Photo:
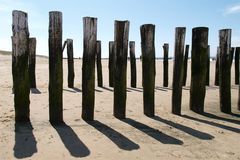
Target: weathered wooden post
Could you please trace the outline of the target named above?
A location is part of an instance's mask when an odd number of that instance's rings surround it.
[[[62,13],[57,11],[51,11],[53,12],[49,12],[49,40],[48,38],[49,44],[49,110],[50,122],[53,123],[62,123],[63,121],[63,107],[62,100],[63,80],[63,76],[62,55]]]
[[[175,42],[174,57],[173,76],[173,81],[172,88],[173,86],[172,93],[172,113],[178,115],[182,114],[181,113],[181,108],[182,90],[182,84],[183,72],[182,74],[183,66],[183,58],[184,52],[185,38],[186,28],[184,27],[177,27],[175,30]]]
[[[193,28],[192,33],[192,48],[191,73],[191,77],[190,98],[190,109],[195,112],[199,113],[203,113],[204,111],[204,102],[206,90],[205,85],[206,87],[206,81],[208,54],[208,28],[204,27],[196,27],[198,28]]]
[[[142,56],[143,84],[143,94],[144,110],[144,114],[147,116],[152,117],[154,116],[155,98],[154,90],[155,88],[155,42],[155,25],[151,24],[145,24],[140,27],[141,35],[141,42]]]
[[[126,117],[126,96],[127,98],[126,91],[126,81],[127,61],[128,48],[129,28],[129,21],[115,21],[114,38],[114,53],[116,57],[115,58],[114,67],[115,65],[114,74],[114,116],[117,118],[122,119]]]
[[[36,81],[35,74],[36,58],[36,38],[29,38],[29,74],[30,88],[36,88]]]
[[[220,110],[225,113],[231,113],[231,88],[230,90],[231,81],[230,76],[231,78],[231,70],[230,72],[231,64],[231,41],[231,29],[224,29],[219,31],[219,37],[220,45],[219,43],[220,51],[220,56],[219,61],[220,59],[219,71],[219,75],[220,101]]]
[[[235,84],[239,84],[239,59],[240,47],[236,47],[235,56]]]
[[[220,66],[219,61],[219,54],[220,50],[218,46],[217,49],[216,59],[215,70],[215,83],[213,83],[217,86],[219,86],[219,64]]]
[[[92,121],[94,118],[94,112],[95,92],[95,58],[97,43],[97,18],[88,17],[84,17],[83,20],[83,30],[84,36],[83,34],[84,39],[83,46],[84,47],[83,52],[82,76],[82,118],[87,121]]]
[[[101,41],[97,41],[96,56],[97,70],[97,77],[98,85],[99,87],[103,87],[103,83],[102,70],[101,55]]]
[[[12,69],[13,83],[14,97],[15,119],[16,122],[26,122],[30,121],[29,117],[30,113],[29,105],[30,103],[29,96],[30,92],[29,73],[28,67],[29,45],[29,37],[28,22],[28,18],[27,13],[21,11],[17,11],[15,9],[12,13],[12,30],[13,34],[12,39]]]
[[[186,86],[187,74],[188,59],[189,51],[189,45],[186,45],[185,48],[184,58],[183,65],[183,86]]]
[[[207,62],[206,66],[207,64],[206,73],[206,86],[209,86],[210,80],[210,45],[208,45],[207,52]]]
[[[230,54],[230,71],[231,69],[233,60],[235,49],[235,47],[231,47]]]
[[[164,53],[163,64],[163,85],[164,87],[168,87],[168,58],[169,48],[169,44],[168,43],[164,43],[163,48]]]
[[[108,65],[109,73],[109,86],[112,87],[114,86],[114,72],[115,64],[114,66],[115,62],[115,58],[114,47],[114,43],[115,42],[111,41],[109,43],[109,61]]]
[[[66,41],[67,45],[67,49],[68,65],[68,87],[70,88],[74,88],[74,80],[75,76],[74,69],[74,59],[73,44],[73,40],[71,39],[67,39]]]
[[[136,88],[136,82],[137,80],[136,75],[137,77],[136,73],[137,75],[136,70],[136,65],[135,50],[135,43],[134,41],[130,41],[129,43],[130,53],[130,61],[131,77],[131,87]]]

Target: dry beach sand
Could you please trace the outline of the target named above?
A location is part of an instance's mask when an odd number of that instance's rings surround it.
[[[36,68],[36,72],[37,90],[32,90],[30,95],[31,123],[23,126],[15,125],[12,88],[11,61],[11,55],[0,55],[0,154],[0,160],[22,159],[23,158],[36,160],[41,159],[45,160],[50,159],[66,160],[79,158],[86,159],[111,159],[115,160],[120,159],[184,159],[188,160],[199,159],[213,159],[240,160],[240,113],[237,109],[238,85],[232,85],[232,110],[235,115],[229,115],[219,112],[219,92],[218,87],[214,86],[215,62],[211,62],[211,70],[210,85],[207,89],[205,101],[205,115],[199,115],[189,111],[190,60],[188,67],[188,73],[187,86],[183,87],[182,108],[182,116],[176,116],[171,113],[171,106],[172,62],[169,63],[169,88],[162,88],[162,61],[156,60],[156,69],[157,73],[156,78],[155,101],[156,117],[150,118],[143,115],[143,96],[141,84],[141,62],[137,59],[137,88],[135,89],[130,87],[130,77],[129,64],[128,62],[127,116],[127,120],[119,120],[113,117],[113,89],[108,86],[108,60],[102,60],[104,84],[104,88],[96,87],[95,94],[95,121],[88,123],[81,119],[81,60],[75,58],[75,89],[69,89],[67,86],[67,60],[63,59],[64,77],[63,104],[64,104],[64,120],[67,125],[59,126],[52,126],[48,120],[48,59],[37,57]],[[232,69],[232,84],[234,84],[234,63]]]

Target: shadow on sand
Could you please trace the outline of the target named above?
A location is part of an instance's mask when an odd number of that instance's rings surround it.
[[[24,158],[30,157],[35,153],[37,153],[37,142],[33,134],[33,128],[31,122],[27,122],[25,123],[15,123],[15,144],[13,149],[14,151],[14,156],[19,159]]]
[[[165,134],[156,129],[150,127],[140,122],[138,122],[132,119],[128,118],[126,119],[120,119],[121,121],[130,125],[135,128],[151,137],[160,142],[164,144],[168,144],[181,145],[183,144],[183,141],[180,140]]]
[[[57,132],[59,135],[62,141],[66,148],[73,157],[85,157],[89,155],[90,155],[90,151],[86,145],[79,139],[78,135],[74,132],[72,128],[63,122],[64,123],[58,124],[51,124]]]
[[[121,149],[131,151],[131,150],[135,150],[140,148],[138,144],[135,143],[120,133],[108,126],[96,120],[94,121],[86,121],[87,123],[103,134],[107,137]]]
[[[190,135],[200,139],[203,140],[210,140],[214,138],[215,137],[207,133],[199,131],[195,129],[191,128],[187,126],[185,126],[181,124],[170,121],[157,116],[156,116],[151,119],[153,119],[157,121],[161,122],[173,127],[186,133]]]

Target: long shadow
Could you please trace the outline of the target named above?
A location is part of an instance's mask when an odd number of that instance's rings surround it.
[[[72,156],[77,157],[85,157],[89,155],[90,155],[90,151],[86,145],[81,141],[77,135],[73,130],[71,127],[64,123],[62,123],[57,125],[55,124],[51,124],[55,129],[59,135],[66,148]]]
[[[36,94],[41,94],[41,91],[36,88],[31,88],[30,91],[31,89],[31,93]]]
[[[14,151],[14,155],[15,157],[20,159],[23,158],[31,157],[34,153],[37,153],[37,142],[34,135],[33,134],[32,129],[33,131],[33,128],[30,122],[26,122],[28,123],[15,123],[15,144],[13,149]]]
[[[144,124],[136,121],[132,119],[128,118],[126,119],[120,119],[121,121],[126,123],[130,125],[135,128],[151,137],[160,142],[164,144],[169,144],[182,145],[183,143],[184,142],[180,140],[165,134],[156,129],[155,129]]]
[[[211,118],[219,120],[225,121],[236,124],[240,125],[240,121],[236,120],[223,117],[220,117],[216,115],[209,113],[205,112],[201,115],[208,117],[209,118]],[[230,115],[232,115],[231,113]]]
[[[104,87],[104,86],[100,88],[113,92],[114,90],[110,88]]]
[[[223,129],[231,131],[236,133],[240,133],[240,129],[239,128],[235,128],[230,126],[228,126],[221,124],[209,121],[202,119],[197,118],[186,115],[182,115],[182,117],[192,120],[203,123],[217,127]]]
[[[164,91],[167,92],[169,90],[159,87],[155,87],[156,90]]]
[[[156,89],[171,90],[173,89],[169,87],[157,86]]]
[[[76,91],[68,89],[63,89],[63,91],[65,91],[73,93],[78,93]]]
[[[231,113],[229,114],[232,115],[232,116],[240,118],[240,115],[239,114]]]
[[[129,90],[139,92],[143,92],[143,91],[136,88],[126,88]]]
[[[104,92],[101,90],[95,89],[96,92]]]
[[[131,150],[135,150],[140,148],[138,144],[135,143],[120,133],[115,130],[104,124],[99,121],[96,120],[91,122],[90,121],[86,121],[87,123],[103,134],[107,137],[121,149],[131,151]]]
[[[181,124],[177,123],[161,118],[157,116],[154,116],[156,117],[151,118],[155,120],[166,124],[180,130],[190,135],[203,140],[210,140],[214,138],[215,137],[207,133],[196,130],[187,126],[185,126]]]
[[[81,92],[83,91],[78,88],[74,87],[75,88],[71,88],[75,91],[77,92]]]

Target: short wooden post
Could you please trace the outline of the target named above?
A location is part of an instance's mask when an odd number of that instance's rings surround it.
[[[154,90],[155,88],[155,42],[155,25],[151,24],[145,24],[140,27],[141,35],[141,42],[142,56],[143,84],[143,94],[144,110],[144,114],[147,116],[152,117],[154,116],[155,98]]]
[[[126,96],[127,98],[126,91],[126,81],[127,61],[128,48],[129,28],[129,21],[115,21],[114,38],[114,52],[116,57],[115,57],[114,84],[114,116],[117,118],[122,119],[126,117]]]
[[[206,66],[207,64],[206,75],[206,86],[209,86],[210,80],[210,45],[208,45],[207,52],[207,62]]]
[[[221,48],[217,47],[216,61],[215,66],[215,83],[213,83],[217,86],[219,86],[219,55],[220,49]]]
[[[231,70],[230,72],[231,64],[231,29],[224,29],[219,31],[219,36],[220,46],[219,44],[220,50],[220,56],[219,75],[220,101],[220,110],[225,113],[231,113],[231,88],[230,90],[231,82]]]
[[[235,84],[239,84],[239,59],[240,47],[236,47],[235,56]]]
[[[49,62],[49,112],[50,122],[53,123],[62,123],[63,121],[63,105],[62,100],[63,80],[63,76],[62,55],[62,13],[57,11],[51,11],[53,12],[49,12]]]
[[[36,58],[36,38],[29,38],[29,74],[30,88],[36,88],[36,81],[35,74]]]
[[[163,64],[163,85],[164,87],[168,87],[168,58],[169,48],[169,44],[168,43],[164,43],[163,48],[164,53]]]
[[[109,73],[109,86],[112,87],[114,86],[114,72],[115,64],[114,66],[115,62],[115,58],[114,47],[114,43],[115,42],[111,41],[109,43],[109,61],[108,65]]]
[[[177,115],[181,115],[181,108],[182,90],[182,84],[183,72],[182,74],[183,66],[183,59],[185,42],[185,38],[186,28],[184,27],[177,27],[175,30],[175,42],[174,57],[173,76],[173,81],[172,88],[173,86],[172,93],[172,113]]]
[[[130,41],[129,43],[130,53],[130,61],[131,77],[131,87],[136,88],[136,82],[137,80],[136,75],[137,77],[136,69],[136,65],[135,50],[135,43],[134,41]]]
[[[204,111],[204,102],[206,90],[206,77],[207,71],[208,51],[208,28],[204,27],[196,27],[198,28],[193,28],[192,33],[192,46],[191,73],[191,77],[190,98],[190,109],[195,112],[199,113],[203,113]]]
[[[29,45],[29,41],[28,18],[27,13],[21,11],[17,11],[15,9],[12,13],[12,34],[13,32],[12,41],[12,69],[14,97],[15,118],[15,122],[28,122],[30,121],[29,117],[30,113],[29,105],[30,103],[29,96],[30,92],[29,73],[28,67]]]
[[[184,59],[183,64],[184,62],[183,67],[183,86],[186,86],[187,74],[188,61],[189,49],[189,45],[186,45],[185,48]]]
[[[96,56],[97,70],[97,75],[98,87],[103,87],[103,83],[102,70],[101,55],[101,41],[97,41]]]
[[[68,87],[70,88],[74,88],[74,80],[75,76],[74,69],[74,59],[73,44],[73,40],[71,39],[67,39],[66,41],[67,45],[67,49],[68,65]]]
[[[82,75],[82,116],[83,120],[90,121],[94,120],[94,112],[95,92],[95,58],[97,43],[97,18],[88,17],[84,17],[83,20],[83,34],[84,39],[83,46],[83,54]]]

